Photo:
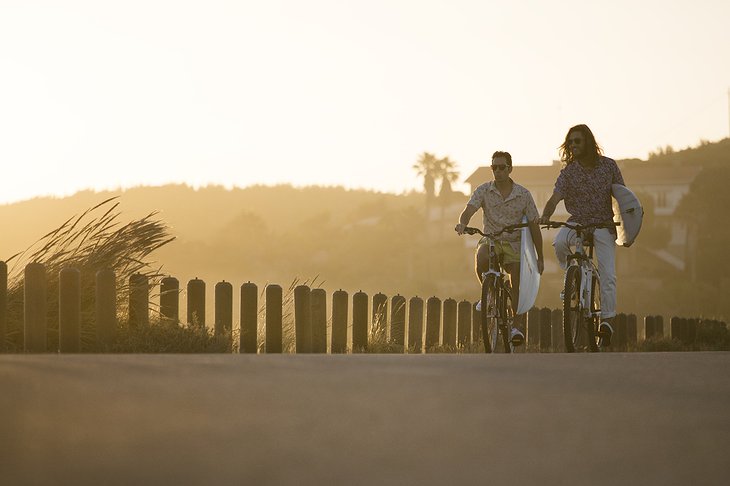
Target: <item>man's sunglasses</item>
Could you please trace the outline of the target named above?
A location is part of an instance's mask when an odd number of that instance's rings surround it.
[[[491,169],[494,171],[500,170],[504,170],[508,168],[509,167],[508,165],[500,164],[498,165],[491,165]]]

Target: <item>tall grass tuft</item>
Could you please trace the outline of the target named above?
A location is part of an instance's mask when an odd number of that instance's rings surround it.
[[[6,339],[6,350],[20,352],[23,348],[23,271],[28,263],[41,263],[45,266],[48,285],[48,351],[58,351],[58,294],[59,272],[65,268],[76,268],[80,271],[81,285],[81,345],[83,351],[96,351],[94,326],[95,276],[97,271],[107,268],[115,272],[117,280],[117,299],[118,319],[122,325],[122,336],[128,315],[128,287],[129,277],[137,272],[150,278],[151,285],[155,285],[162,276],[148,260],[151,253],[174,240],[165,224],[156,218],[156,212],[125,224],[121,222],[118,197],[106,200],[78,215],[70,218],[57,228],[43,236],[26,250],[9,258],[7,310],[8,333]]]

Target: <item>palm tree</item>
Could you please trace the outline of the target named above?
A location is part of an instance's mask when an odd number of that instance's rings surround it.
[[[439,161],[432,153],[424,152],[413,166],[419,176],[423,176],[424,180],[424,189],[428,200],[432,199],[435,194],[435,181],[437,178],[437,174],[439,170]]]
[[[459,173],[456,169],[456,163],[450,160],[448,156],[436,161],[437,168],[436,173],[437,178],[441,179],[441,187],[440,194],[447,194],[452,192],[451,184],[457,180],[459,176]]]

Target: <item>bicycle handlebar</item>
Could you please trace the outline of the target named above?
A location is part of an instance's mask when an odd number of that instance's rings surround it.
[[[576,223],[553,221],[549,221],[541,226],[545,229],[549,229],[553,228],[566,227],[571,229],[576,230],[584,231],[590,229],[597,229],[615,227],[620,226],[621,222],[599,223],[587,225],[583,225]]]
[[[477,233],[485,237],[494,239],[501,234],[507,232],[511,232],[521,228],[527,227],[530,223],[518,223],[520,224],[509,225],[505,227],[499,231],[487,234],[486,234],[477,228],[472,227],[468,227],[468,226],[464,228],[464,233],[472,235]]]

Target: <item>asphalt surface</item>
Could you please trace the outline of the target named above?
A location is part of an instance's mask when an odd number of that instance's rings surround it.
[[[246,356],[240,355],[0,355],[0,485],[262,484],[502,484],[679,485],[730,484],[730,353],[443,355]]]

